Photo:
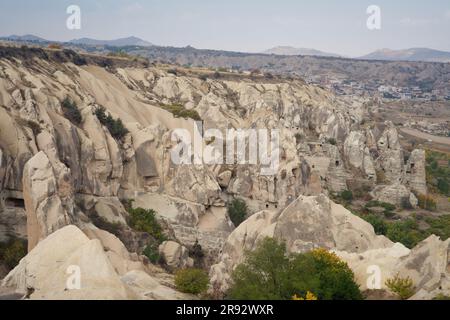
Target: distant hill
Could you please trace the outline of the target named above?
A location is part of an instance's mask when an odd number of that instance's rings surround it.
[[[377,60],[400,61],[414,61],[437,62],[450,62],[450,52],[440,51],[427,48],[410,48],[412,49],[398,50],[384,49],[378,50],[367,55],[363,56],[357,59],[372,60]]]
[[[306,56],[313,56],[334,57],[341,57],[340,55],[332,53],[323,52],[318,50],[306,48],[298,48],[287,46],[280,46],[269,49],[263,52],[263,54],[272,54],[276,55],[295,56],[299,55]]]
[[[47,40],[34,35],[29,34],[27,35],[20,36],[18,35],[9,35],[11,36],[0,37],[0,40],[16,41],[23,42],[50,42]]]
[[[126,37],[128,38],[123,38],[111,40],[99,40],[88,38],[75,39],[70,41],[70,43],[79,45],[102,46],[114,46],[118,47],[127,46],[137,46],[148,47],[154,45],[151,43],[136,37]]]

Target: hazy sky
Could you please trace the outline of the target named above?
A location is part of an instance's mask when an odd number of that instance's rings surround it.
[[[159,45],[182,46],[192,45],[197,48],[206,48],[253,52],[259,52],[278,45],[285,45],[310,48],[352,56],[359,56],[381,48],[403,49],[413,47],[428,47],[436,49],[450,51],[450,0],[444,0],[369,0],[229,0],[47,0],[0,0],[0,35],[21,34],[33,34],[52,40],[70,40],[74,38],[87,37],[102,39],[111,39],[133,35]],[[82,29],[74,31],[66,29],[66,8],[73,3],[81,7],[82,14]],[[377,5],[381,8],[382,28],[378,31],[369,31],[366,26],[367,15],[366,10],[369,5]]]

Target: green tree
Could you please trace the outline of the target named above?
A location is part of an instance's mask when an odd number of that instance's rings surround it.
[[[68,97],[66,97],[62,102],[61,104],[63,112],[65,117],[74,124],[76,125],[80,125],[82,121],[82,116],[75,102],[74,102]]]
[[[256,300],[290,300],[294,296],[306,296],[309,292],[314,294],[320,300],[343,299],[361,299],[362,297],[358,287],[354,280],[354,275],[345,262],[341,261],[337,256],[323,249],[319,249],[303,254],[287,254],[285,243],[280,243],[273,239],[269,238],[263,240],[253,252],[246,252],[244,262],[236,267],[232,275],[233,284],[228,294],[231,299]]]
[[[202,293],[206,291],[208,286],[209,280],[208,276],[206,272],[200,269],[184,269],[178,271],[175,276],[175,284],[177,289],[182,292],[187,293],[194,294],[198,294]]]
[[[236,198],[235,198],[229,203],[228,208],[228,214],[235,227],[238,227],[242,222],[246,220],[248,208],[244,200]]]

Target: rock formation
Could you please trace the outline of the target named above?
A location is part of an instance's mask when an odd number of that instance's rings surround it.
[[[149,269],[138,255],[146,247],[145,239],[129,230],[127,212],[123,204],[134,199],[133,206],[155,210],[158,218],[170,231],[171,239],[160,247],[161,254],[171,270],[192,265],[188,250],[198,243],[205,253],[204,266],[211,267],[212,282],[225,291],[231,270],[242,259],[243,249],[252,249],[262,237],[271,236],[286,240],[290,251],[300,252],[319,246],[345,253],[363,255],[372,250],[390,250],[394,244],[374,234],[372,227],[328,199],[326,195],[352,189],[354,177],[368,183],[375,198],[400,205],[407,199],[414,206],[417,202],[412,192],[426,194],[424,151],[414,150],[406,160],[394,124],[362,124],[369,112],[366,99],[339,97],[299,79],[253,79],[243,75],[224,79],[204,78],[189,70],[176,75],[162,67],[131,60],[79,55],[69,50],[58,51],[7,47],[0,58],[0,242],[15,237],[28,239],[29,255],[8,275],[3,283],[32,298],[185,298],[163,280],[155,279],[155,274],[167,274]],[[179,141],[172,139],[175,130],[184,129],[192,135],[197,124],[190,116],[180,117],[177,110],[200,120],[204,129],[266,130],[279,132],[279,165],[271,176],[262,174],[263,165],[229,163],[176,165],[171,160],[171,150]],[[243,198],[248,205],[250,218],[235,230],[228,216],[226,204],[235,197]],[[87,274],[83,291],[64,291],[66,270],[70,265],[79,265]],[[110,128],[95,115],[95,111],[103,106],[110,122],[119,118],[128,132],[121,138],[114,138]],[[113,235],[96,227],[121,227],[128,232],[123,243]],[[69,112],[62,103],[68,97],[76,106],[80,119]],[[218,138],[202,143],[201,148],[222,140]],[[440,251],[430,250],[431,260]],[[45,265],[39,265],[40,259],[50,261]],[[255,146],[245,141],[247,150]],[[429,292],[428,284],[420,287]]]

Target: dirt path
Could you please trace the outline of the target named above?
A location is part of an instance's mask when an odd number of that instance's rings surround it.
[[[415,129],[407,128],[401,128],[401,131],[409,135],[435,143],[442,144],[450,146],[450,137],[435,136],[430,134],[425,133]]]

